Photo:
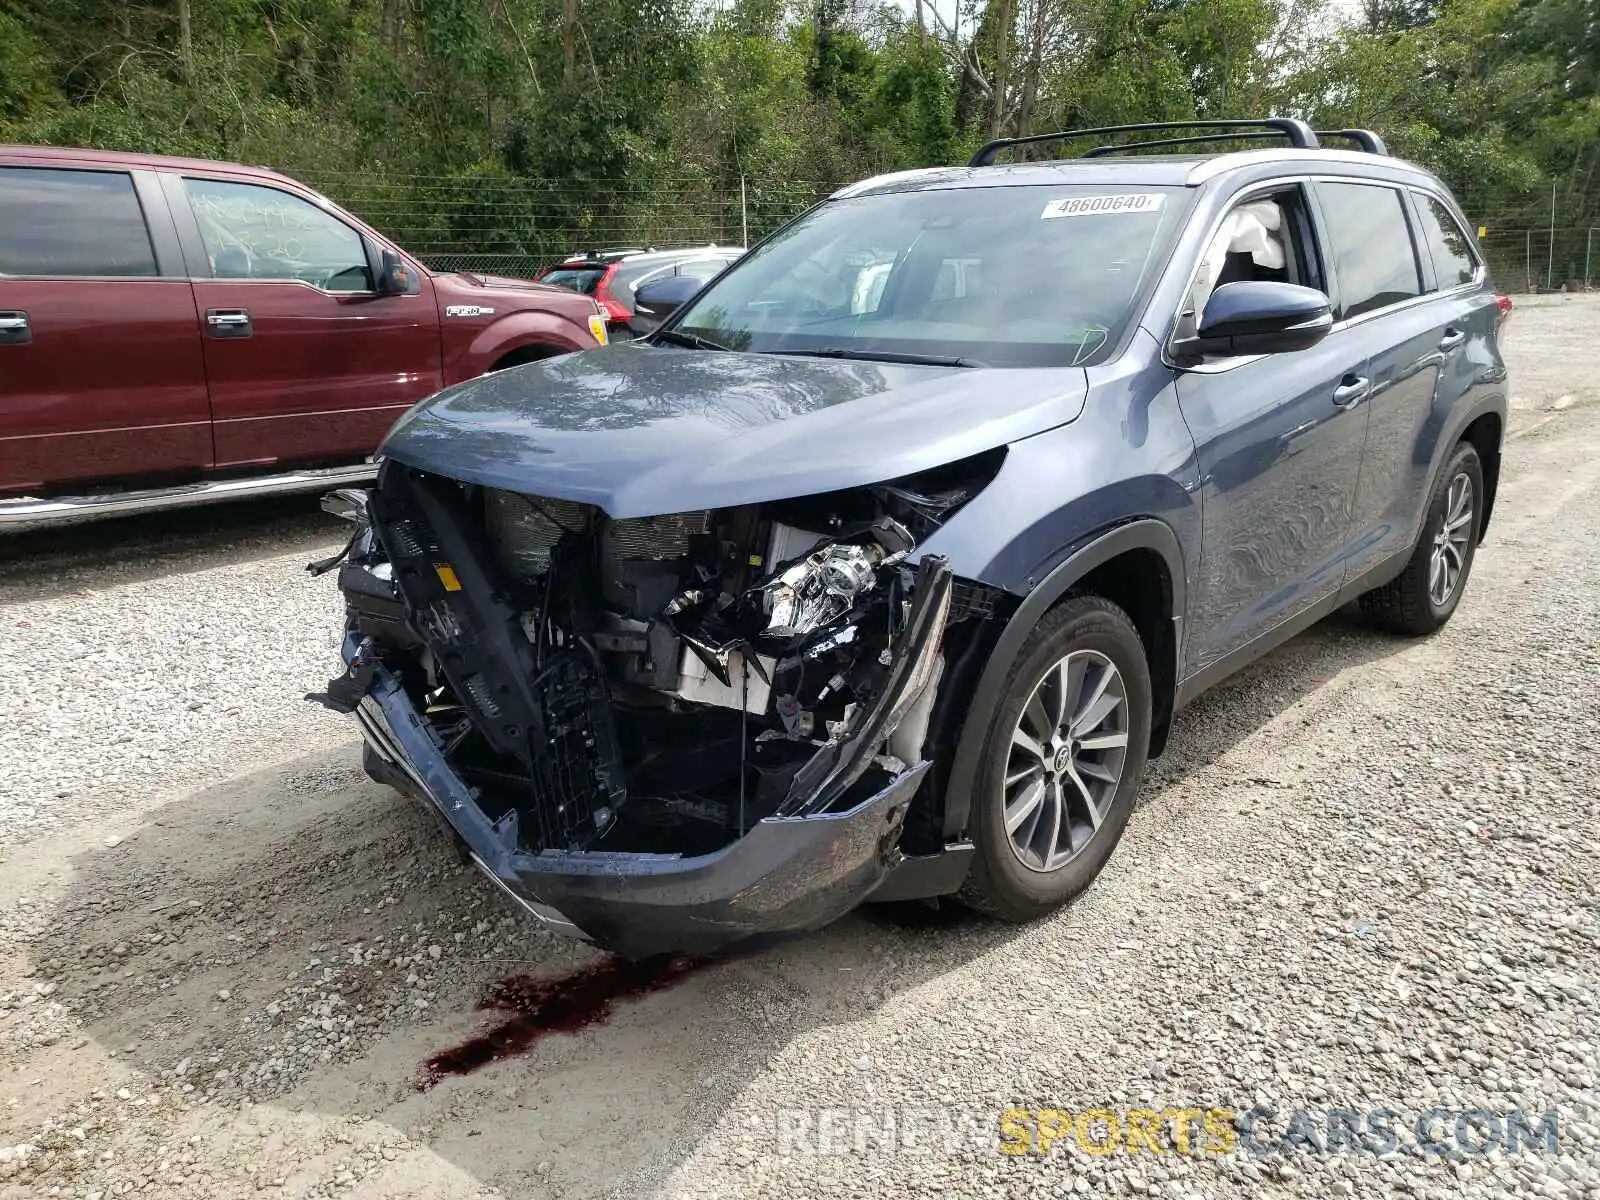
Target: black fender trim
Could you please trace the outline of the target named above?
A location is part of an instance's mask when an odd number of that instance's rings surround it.
[[[964,841],[989,713],[998,705],[1005,681],[1027,637],[1046,613],[1084,576],[1120,555],[1133,550],[1154,550],[1165,560],[1172,586],[1172,610],[1176,635],[1181,635],[1182,617],[1186,610],[1186,579],[1181,548],[1172,528],[1159,519],[1145,518],[1122,524],[1092,539],[1051,570],[1024,598],[999,638],[974,689],[945,788],[943,828],[946,842]],[[1182,638],[1176,636],[1177,664],[1182,664]]]
[[[1426,501],[1432,495],[1440,474],[1447,465],[1451,451],[1462,439],[1467,428],[1486,415],[1497,415],[1501,428],[1501,445],[1498,449],[1502,454],[1509,423],[1508,405],[1504,395],[1495,394],[1452,414],[1436,444],[1425,490],[1421,493],[1421,503],[1413,521],[1409,546],[1413,547],[1421,535],[1427,516]],[[1486,492],[1483,515],[1479,529],[1479,545],[1485,540],[1498,480],[1488,481],[1491,464],[1485,462]]]

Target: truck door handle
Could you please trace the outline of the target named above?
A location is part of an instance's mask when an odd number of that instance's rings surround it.
[[[1465,341],[1467,336],[1464,331],[1451,327],[1446,329],[1445,335],[1439,343],[1438,348],[1442,353],[1450,353],[1462,345]]]
[[[0,311],[0,344],[25,344],[31,340],[31,331],[27,313],[19,310]]]
[[[247,309],[207,309],[205,320],[216,338],[246,338],[252,335],[251,317]]]
[[[1354,407],[1371,393],[1371,382],[1368,378],[1346,375],[1335,389],[1332,396],[1334,405],[1342,409],[1349,409]]]

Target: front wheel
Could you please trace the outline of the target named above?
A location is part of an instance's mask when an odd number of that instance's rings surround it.
[[[1462,597],[1474,558],[1482,518],[1484,483],[1481,461],[1475,448],[1465,441],[1455,447],[1432,492],[1422,530],[1406,568],[1396,579],[1359,597],[1361,610],[1379,623],[1399,633],[1426,636],[1448,622]]]
[[[1025,643],[989,725],[973,802],[972,836],[977,858],[958,898],[978,910],[1009,922],[1030,920],[1075,897],[1096,877],[1119,841],[1131,813],[1148,754],[1151,718],[1151,687],[1145,651],[1137,631],[1123,609],[1097,596],[1078,596],[1049,611]]]

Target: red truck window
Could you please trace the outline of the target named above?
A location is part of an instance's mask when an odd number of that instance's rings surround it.
[[[145,277],[158,275],[152,246],[130,174],[122,172],[0,167],[0,274],[57,277]]]
[[[207,179],[185,178],[184,185],[199,225],[214,279],[299,280],[331,292],[365,292],[374,290],[362,241],[358,232],[308,201],[273,188]]]

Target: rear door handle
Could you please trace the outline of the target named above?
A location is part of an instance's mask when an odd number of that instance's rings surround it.
[[[221,338],[249,338],[252,333],[251,317],[247,309],[208,309],[206,313],[206,321],[214,337]]]
[[[1334,405],[1342,409],[1349,409],[1354,407],[1371,393],[1371,382],[1369,378],[1346,375],[1339,386],[1335,388],[1332,397]]]
[[[31,340],[31,330],[27,313],[19,310],[0,311],[0,344],[25,344]]]
[[[1465,342],[1467,335],[1464,331],[1451,327],[1446,330],[1445,335],[1438,344],[1439,350],[1444,353],[1452,352]]]

